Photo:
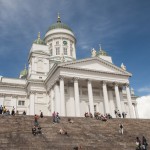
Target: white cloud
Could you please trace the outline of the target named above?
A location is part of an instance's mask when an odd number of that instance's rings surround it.
[[[143,92],[150,93],[150,87],[141,87],[143,88],[140,88],[139,87],[138,92]]]
[[[140,118],[150,119],[150,95],[146,96],[143,96],[137,99],[137,105],[139,117]]]

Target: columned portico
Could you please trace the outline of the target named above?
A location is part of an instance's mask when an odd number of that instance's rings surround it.
[[[104,102],[105,114],[108,113],[110,113],[109,107],[108,96],[107,87],[106,82],[103,82],[103,90]]]
[[[115,84],[115,92],[116,100],[117,108],[120,112],[121,114],[122,112],[120,99],[120,96],[119,91],[118,84]]]
[[[134,118],[133,107],[132,108],[131,96],[130,92],[129,85],[126,85],[126,90],[128,103],[130,115],[130,118]]]
[[[74,78],[74,91],[75,105],[75,113],[76,117],[80,117],[80,104],[79,91],[78,78]]]
[[[65,116],[65,103],[64,90],[64,78],[62,77],[60,77],[60,112],[61,116]]]
[[[94,110],[93,99],[93,95],[92,84],[90,80],[87,81],[88,93],[89,100],[90,110],[90,114],[91,112],[94,116]]]
[[[35,115],[35,94],[36,93],[32,92],[30,94],[30,115]]]
[[[60,112],[60,95],[59,91],[60,93],[59,88],[58,82],[56,82],[54,87],[54,91],[55,95],[54,93],[55,99],[55,110],[56,112]]]

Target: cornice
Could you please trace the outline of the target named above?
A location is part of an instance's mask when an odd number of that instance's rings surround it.
[[[5,96],[9,96],[13,98],[26,97],[27,97],[27,94],[25,95],[14,94],[10,93],[12,94],[8,93],[10,94],[4,93],[0,93],[0,96],[7,97]]]
[[[2,82],[1,84],[0,82],[0,87],[14,88],[17,88],[26,89],[26,84],[22,85],[18,84],[13,83],[15,84],[11,83],[6,83]]]
[[[69,65],[76,64],[77,63],[81,63],[89,61],[96,60],[101,62],[108,66],[117,70],[127,75],[128,76],[132,76],[132,74],[126,71],[125,71],[111,63],[107,61],[100,58],[94,57],[95,58],[90,58],[78,60],[71,62],[67,62],[63,64],[59,64],[59,66],[64,66],[62,67]],[[93,71],[92,69],[91,71]]]
[[[91,70],[82,68],[70,67],[62,66],[59,68],[66,68],[72,70],[70,69],[74,70],[78,70],[90,72],[103,73],[110,74],[113,75],[111,74],[115,75],[128,76],[128,77],[130,76],[126,74],[116,73],[104,71]]]

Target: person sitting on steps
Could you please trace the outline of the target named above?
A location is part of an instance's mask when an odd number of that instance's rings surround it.
[[[68,122],[70,123],[74,123],[74,121],[70,118],[68,118]]]
[[[37,132],[38,134],[42,134],[42,128],[39,126],[38,125]]]
[[[34,125],[32,129],[32,133],[35,137],[36,133],[36,127]]]
[[[67,132],[67,131],[62,128],[60,128],[59,132],[60,134],[69,136]]]

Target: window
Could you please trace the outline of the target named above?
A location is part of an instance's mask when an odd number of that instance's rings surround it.
[[[60,48],[58,47],[56,47],[56,55],[60,55]]]
[[[73,48],[70,48],[70,55],[73,56]]]
[[[54,55],[53,54],[52,49],[50,49],[50,56]]]
[[[18,105],[23,106],[25,105],[25,101],[18,101]]]
[[[56,41],[56,45],[59,45],[59,41]]]
[[[37,72],[41,72],[43,69],[43,61],[41,60],[40,59],[37,63]]]
[[[64,55],[67,55],[67,48],[63,48],[64,51]]]
[[[96,105],[94,105],[94,112],[97,112],[96,107]]]

